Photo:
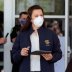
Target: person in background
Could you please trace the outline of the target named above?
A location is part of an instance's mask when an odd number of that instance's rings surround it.
[[[11,43],[12,41],[14,43],[16,39],[17,36],[22,29],[26,23],[27,15],[28,17],[27,12],[22,12],[19,14],[19,18],[17,24],[16,23],[15,28],[14,26],[10,35],[11,39]]]
[[[14,26],[10,35],[11,39],[11,42],[14,43],[16,39],[16,38],[19,34],[19,32],[23,29],[25,25],[27,20],[27,15],[28,17],[27,12],[22,12],[19,14],[19,18],[17,24],[16,26],[15,24],[15,28]],[[11,61],[13,65],[12,68],[12,72],[19,72],[20,63],[16,63],[13,61],[12,54],[11,55]]]
[[[4,44],[7,42],[7,38],[4,38],[3,35],[3,27],[4,23],[3,25],[4,21],[4,15],[3,11],[0,11],[0,49],[3,48]],[[3,57],[4,59],[3,55],[4,56],[3,54],[5,53],[1,51],[0,54],[0,61],[3,62]],[[3,66],[0,65],[0,72],[1,72],[2,69],[3,71]]]
[[[0,25],[0,48],[3,48],[3,43],[4,45],[7,41],[7,38],[5,38],[4,39],[3,34],[1,27],[2,28]],[[3,52],[0,52],[0,61],[3,61]],[[0,72],[1,72],[2,69],[3,71],[3,67],[0,66]]]
[[[48,28],[49,28],[53,31],[59,36],[63,36],[63,32],[62,32],[58,21],[56,20],[51,20],[49,26],[48,24]]]
[[[7,39],[3,37],[3,20],[4,22],[3,17],[3,13],[4,12],[0,11],[0,44],[2,44],[6,43]]]
[[[65,72],[72,72],[72,57],[70,61],[71,62],[69,62]]]
[[[7,39],[3,37],[1,30],[0,33],[0,44],[2,44],[6,43]]]
[[[62,52],[60,48],[60,43],[58,38],[56,34],[50,30],[44,27],[44,12],[42,8],[38,5],[33,5],[35,6],[31,6],[28,10],[28,12],[27,25],[26,23],[27,27],[25,30],[25,28],[19,33],[18,37],[17,37],[12,49],[12,53],[13,59],[15,63],[21,63],[20,65],[19,72],[55,72],[54,69],[54,63],[61,59],[62,55]],[[30,54],[34,51],[41,51],[39,50],[43,50],[49,52],[50,52],[50,53],[35,55]]]
[[[62,56],[61,60],[60,60],[54,64],[55,68],[55,72],[65,72],[65,67],[64,69],[65,65],[64,67],[65,59],[65,36],[64,38],[61,28],[62,30],[61,24],[60,26],[61,23],[57,20],[54,19],[53,21],[52,19],[48,25],[48,28],[57,34],[58,37],[60,42],[61,47],[60,47],[62,51]],[[59,70],[59,68],[60,68],[60,69]]]

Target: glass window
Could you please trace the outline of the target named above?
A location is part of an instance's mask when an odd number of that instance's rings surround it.
[[[4,0],[0,0],[0,11],[3,11],[3,6]]]
[[[70,8],[69,14],[72,15],[72,0],[68,1],[70,2],[69,5],[69,10]]]
[[[16,12],[15,10],[17,16],[21,11],[27,11],[28,8],[33,5],[39,5],[43,8],[46,15],[49,15],[47,14],[52,15],[64,15],[65,11],[64,9],[65,7],[65,3],[64,5],[65,1],[63,0],[15,0],[16,2],[15,6],[16,4],[15,8]]]

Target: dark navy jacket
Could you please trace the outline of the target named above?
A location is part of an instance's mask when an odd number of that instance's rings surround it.
[[[39,40],[40,46],[40,50],[52,51],[53,59],[49,61],[46,61],[42,56],[40,57],[41,67],[41,72],[54,72],[54,62],[56,62],[61,59],[62,55],[62,52],[60,48],[60,43],[58,38],[57,35],[50,30],[43,27],[42,26],[39,30],[38,28]],[[18,72],[30,72],[30,57],[31,48],[30,35],[31,35],[33,31],[31,27],[30,29],[26,31],[22,31],[18,36],[15,43],[14,44],[13,48],[12,49],[12,53],[13,59],[15,63],[21,63],[20,67],[20,71]],[[25,57],[21,56],[21,54],[20,53],[22,48],[27,47],[30,46],[29,55],[29,56]]]

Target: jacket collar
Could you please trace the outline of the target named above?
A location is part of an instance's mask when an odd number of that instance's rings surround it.
[[[33,27],[32,29],[32,25],[29,30],[30,35],[34,32]],[[41,28],[37,29],[38,33],[41,32],[44,27],[39,27]]]

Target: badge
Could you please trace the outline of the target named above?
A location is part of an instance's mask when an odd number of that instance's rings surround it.
[[[48,40],[46,40],[44,41],[46,46],[50,46],[50,41]]]

